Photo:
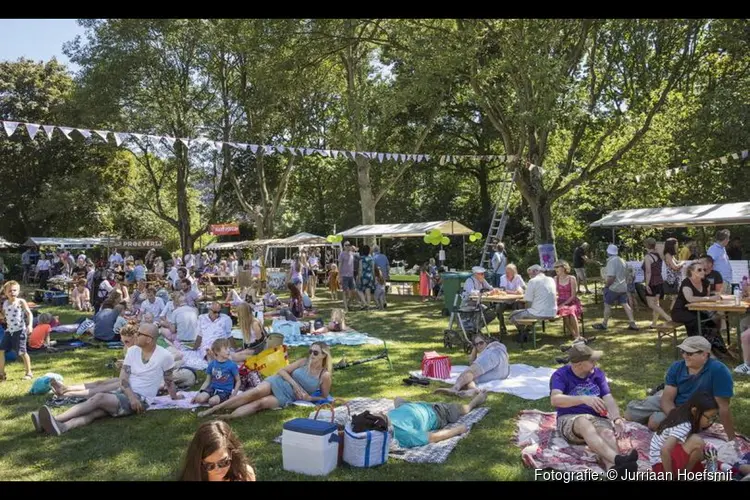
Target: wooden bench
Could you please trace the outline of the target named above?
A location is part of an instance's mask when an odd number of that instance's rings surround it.
[[[657,343],[658,357],[660,360],[662,356],[661,349],[663,338],[671,338],[672,342],[672,346],[674,351],[675,359],[679,358],[677,343],[677,338],[679,334],[678,328],[685,326],[683,324],[670,321],[665,323],[659,324],[654,328],[657,330]]]
[[[514,320],[514,323],[518,325],[529,326],[531,327],[532,335],[532,345],[536,350],[536,325],[539,320],[535,318],[525,318],[521,319]]]

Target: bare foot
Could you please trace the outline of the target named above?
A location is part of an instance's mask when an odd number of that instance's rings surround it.
[[[202,418],[209,416],[213,414],[213,409],[208,409],[210,410],[207,410],[197,413],[197,417]],[[221,418],[221,416],[219,416],[216,418]]]
[[[465,389],[467,390],[462,390],[457,392],[456,394],[461,397],[464,398],[468,398],[472,397],[476,395],[480,392],[478,389]]]
[[[474,397],[470,403],[470,405],[474,408],[483,404],[487,399],[487,392],[485,391],[479,391],[479,394],[478,394]]]
[[[457,395],[457,391],[455,389],[451,388],[439,388],[433,391],[433,392],[437,394],[444,394]]]

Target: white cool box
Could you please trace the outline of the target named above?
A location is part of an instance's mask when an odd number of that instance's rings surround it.
[[[282,447],[283,469],[289,471],[310,475],[323,476],[327,475],[337,467],[338,461],[339,439],[337,425],[334,423],[303,418],[297,418],[284,423],[282,437]]]

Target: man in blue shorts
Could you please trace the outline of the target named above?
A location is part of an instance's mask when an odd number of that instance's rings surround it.
[[[606,330],[611,313],[612,305],[621,304],[629,320],[629,330],[639,330],[634,318],[632,309],[628,303],[627,284],[627,267],[625,262],[622,258],[618,256],[618,249],[616,245],[610,244],[607,249],[608,258],[605,270],[606,281],[603,292],[604,300],[604,313],[602,323],[593,325],[593,328],[600,330]]]

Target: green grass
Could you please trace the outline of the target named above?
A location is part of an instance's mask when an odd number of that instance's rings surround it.
[[[0,466],[5,480],[161,480],[171,478],[200,420],[188,411],[159,411],[121,419],[105,419],[55,438],[35,434],[28,414],[45,403],[46,396],[28,396],[30,382],[22,381],[23,371],[19,362],[8,365],[8,382],[0,384]],[[387,312],[351,312],[347,321],[355,328],[387,340],[394,369],[390,372],[384,359],[335,372],[333,393],[338,398],[399,396],[430,401],[448,401],[430,393],[439,385],[406,387],[401,381],[408,372],[419,368],[423,352],[430,350],[443,351],[442,332],[447,323],[436,303],[422,304],[419,299],[393,298]],[[327,478],[335,480],[531,480],[534,474],[522,466],[519,449],[513,443],[516,414],[523,409],[552,410],[548,400],[528,401],[509,395],[491,393],[488,402],[491,411],[454,450],[445,465],[411,464],[393,458],[385,466],[373,469],[338,468]],[[661,362],[657,359],[654,331],[627,332],[623,312],[618,309],[607,333],[597,332],[596,347],[606,353],[600,364],[611,380],[613,393],[621,408],[631,399],[644,397],[646,388],[659,383],[672,359],[667,349]],[[231,423],[255,463],[259,480],[297,480],[310,478],[283,471],[280,446],[271,442],[281,431],[283,421],[309,414],[310,409],[294,407],[281,411],[269,411]],[[103,365],[119,352],[103,349],[89,349],[60,354],[33,356],[32,363],[36,375],[52,372],[61,373],[69,384],[114,376],[113,372]],[[508,337],[504,340],[509,349],[511,362],[557,367],[554,358],[560,354],[558,347],[564,341],[560,321],[549,325],[536,349],[521,350]],[[735,396],[732,406],[738,431],[750,434],[750,378],[735,375]],[[333,351],[335,361],[344,356],[351,360],[373,355],[379,351],[377,346],[346,347],[334,346]],[[587,334],[592,336],[591,323],[601,318],[601,306],[587,304]],[[46,308],[66,321],[74,319],[81,314],[63,308]],[[449,353],[454,364],[467,364],[466,356],[456,349]],[[331,302],[318,299],[316,303],[327,317]],[[306,348],[293,348],[290,359],[304,356]],[[646,326],[647,316],[642,308],[638,318]],[[497,330],[495,321],[490,329]]]

